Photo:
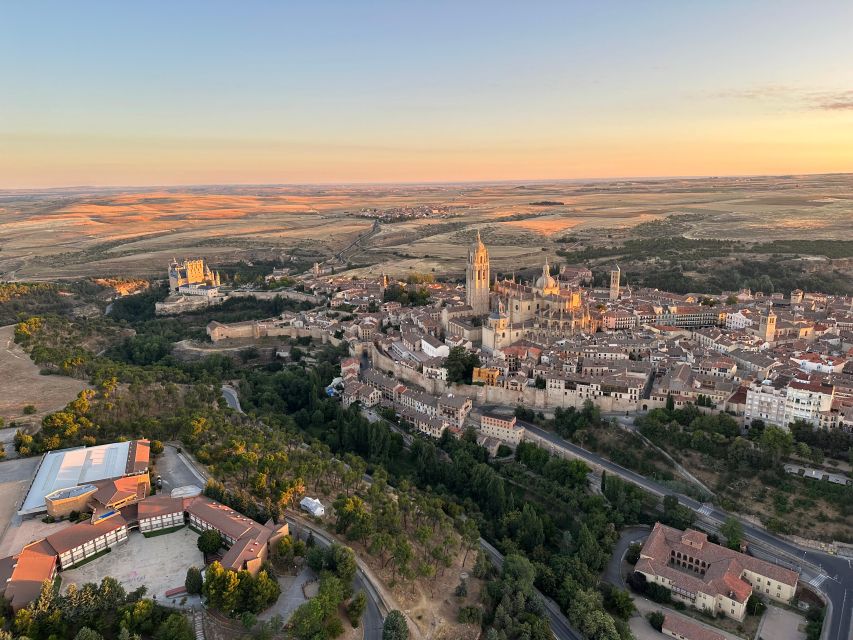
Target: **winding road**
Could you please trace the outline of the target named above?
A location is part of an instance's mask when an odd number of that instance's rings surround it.
[[[379,590],[362,568],[360,559],[356,556],[358,566],[354,582],[354,591],[363,590],[367,596],[367,606],[361,624],[364,630],[364,638],[368,640],[381,640],[384,616],[389,610],[381,595]],[[285,519],[294,532],[298,532],[300,529],[311,532],[316,540],[324,547],[332,546],[332,540],[325,531],[307,520],[289,513],[285,515]]]

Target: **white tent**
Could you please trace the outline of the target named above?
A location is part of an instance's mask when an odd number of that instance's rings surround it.
[[[324,506],[322,504],[318,499],[312,498],[306,496],[299,502],[302,509],[308,512],[313,516],[318,517],[322,517],[325,512]]]

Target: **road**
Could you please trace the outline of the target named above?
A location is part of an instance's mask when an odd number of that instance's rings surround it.
[[[717,528],[732,516],[740,521],[753,555],[801,571],[801,582],[823,593],[827,601],[826,618],[821,640],[850,640],[853,620],[853,569],[851,560],[804,548],[781,538],[754,524],[707,503],[702,503],[681,494],[676,494],[680,503],[695,511],[702,520]],[[555,448],[564,450],[573,456],[585,460],[637,485],[655,495],[662,496],[673,494],[668,488],[620,466],[598,455],[566,441],[559,436],[530,423],[518,420],[527,430],[546,441]]]
[[[544,604],[551,628],[554,637],[560,640],[582,640],[581,634],[572,627],[556,603],[542,594],[537,589],[537,592]],[[504,557],[496,548],[485,540],[480,537],[480,546],[490,557],[493,563],[500,569],[502,567]]]
[[[241,407],[237,390],[228,385],[222,385],[221,390],[228,406],[239,413],[244,413]]]
[[[367,596],[367,606],[361,624],[364,630],[364,639],[369,640],[381,640],[384,618],[382,611],[385,607],[376,587],[359,566],[354,581],[354,590],[363,590]],[[288,514],[285,518],[293,533],[298,535],[299,529],[312,532],[315,539],[325,547],[331,546],[332,541],[327,535],[324,530],[301,518]]]
[[[650,532],[649,526],[635,526],[627,527],[623,529],[615,545],[610,559],[603,575],[605,581],[613,585],[621,588],[625,588],[621,570],[623,560],[630,546],[636,542],[639,543],[645,541]]]

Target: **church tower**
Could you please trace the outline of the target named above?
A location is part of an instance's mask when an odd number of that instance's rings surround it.
[[[472,307],[475,315],[485,315],[489,313],[489,258],[487,249],[481,240],[479,230],[478,230],[476,242],[469,247],[466,274],[466,303]]]
[[[610,280],[609,299],[616,301],[619,297],[621,269],[615,264],[614,267],[610,272]]]
[[[766,315],[760,316],[759,327],[759,337],[768,342],[772,342],[775,340],[776,330],[776,324],[777,316],[770,308]]]

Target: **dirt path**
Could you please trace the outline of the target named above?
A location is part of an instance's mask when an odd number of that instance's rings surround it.
[[[85,382],[67,377],[54,375],[48,376],[40,375],[38,366],[33,363],[28,356],[14,341],[14,325],[0,327],[0,417],[8,423],[12,420],[24,419],[29,422],[37,422],[45,414],[62,408],[77,396],[80,391],[89,387]],[[23,408],[28,405],[36,406],[36,414],[28,416],[23,416]]]

